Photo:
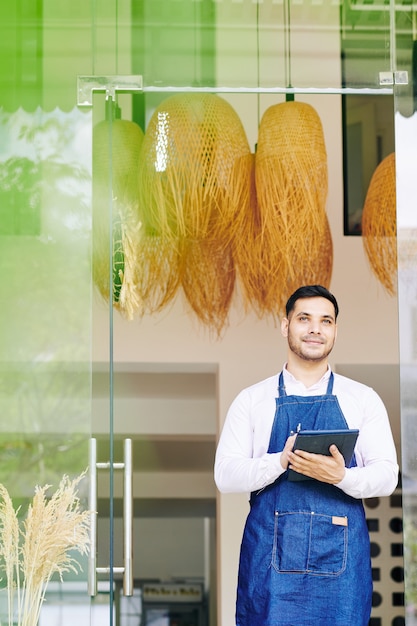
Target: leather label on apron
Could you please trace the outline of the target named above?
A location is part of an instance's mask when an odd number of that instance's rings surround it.
[[[347,527],[348,525],[348,521],[347,517],[333,516],[332,517],[332,522],[333,524]]]

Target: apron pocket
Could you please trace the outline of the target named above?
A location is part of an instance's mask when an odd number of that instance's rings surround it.
[[[315,575],[338,575],[345,569],[347,553],[347,534],[348,526],[347,517],[325,515],[312,512],[287,512],[283,513],[275,512],[274,546],[273,547],[272,564],[276,571],[284,573],[301,573]]]

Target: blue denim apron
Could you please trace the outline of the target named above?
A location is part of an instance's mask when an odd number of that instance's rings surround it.
[[[251,508],[246,522],[241,549],[237,597],[236,625],[244,626],[367,626],[371,614],[372,586],[369,538],[362,501],[348,496],[337,487],[314,480],[288,481],[286,471],[274,483],[251,495]],[[295,431],[300,423],[302,429],[338,429],[348,427],[333,390],[333,373],[331,373],[326,394],[319,396],[286,396],[282,372],[279,378],[279,396],[276,400],[276,410],[268,449],[269,453],[281,451],[291,431]],[[356,466],[354,457],[350,466]]]

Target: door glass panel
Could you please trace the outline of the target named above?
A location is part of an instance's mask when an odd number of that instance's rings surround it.
[[[0,268],[5,279],[0,286],[0,326],[2,330],[0,373],[0,410],[2,417],[0,431],[0,478],[23,515],[37,485],[49,485],[56,491],[63,476],[75,477],[87,469],[88,461],[87,441],[91,430],[91,297],[90,263],[91,231],[90,187],[91,169],[87,151],[82,147],[91,143],[91,117],[76,109],[66,112],[37,110],[29,113],[21,107],[13,111],[2,110],[0,114],[1,205]],[[83,573],[69,573],[65,580],[86,581],[86,558],[81,558]],[[87,485],[85,479],[79,486],[82,505],[86,506]],[[3,607],[2,621],[7,619]]]
[[[99,188],[104,244],[92,230],[92,164],[93,128],[106,119],[107,100],[95,95],[93,110],[76,108],[77,76],[142,75],[145,84],[142,94],[116,96],[121,119],[138,124],[143,133],[154,110],[163,99],[178,91],[215,91],[232,101],[252,133],[250,149],[254,150],[260,113],[277,93],[281,100],[298,93],[338,94],[368,90],[376,96],[391,94],[395,86],[382,84],[379,73],[408,70],[408,86],[395,85],[397,154],[398,205],[399,289],[401,332],[401,372],[403,412],[406,545],[414,548],[414,508],[415,504],[413,434],[415,323],[415,231],[411,164],[415,163],[413,34],[414,15],[412,7],[362,2],[231,2],[207,0],[107,0],[63,2],[40,0],[30,3],[18,0],[3,4],[0,10],[0,89],[0,266],[1,272],[0,345],[0,478],[23,512],[37,484],[57,485],[63,474],[78,475],[88,464],[87,441],[91,433],[91,399],[93,390],[93,433],[98,439],[99,462],[122,462],[124,437],[134,436],[135,472],[140,481],[135,498],[135,530],[142,559],[132,599],[121,595],[121,574],[101,576],[92,611],[86,590],[87,562],[82,558],[83,572],[52,583],[40,624],[46,626],[56,608],[63,620],[101,624],[114,621],[129,626],[131,614],[168,621],[171,607],[159,605],[147,584],[160,575],[142,539],[153,529],[166,540],[172,527],[178,535],[198,537],[190,569],[198,583],[205,588],[213,572],[205,572],[213,555],[215,506],[211,483],[203,497],[181,498],[179,492],[167,493],[168,475],[184,472],[186,483],[197,468],[208,482],[215,442],[217,372],[214,365],[143,363],[140,348],[124,350],[130,339],[129,320],[121,320],[119,279],[124,260],[113,247],[122,234],[114,185],[115,166],[113,126],[106,125],[103,151],[104,183]],[[99,567],[123,566],[123,550],[112,538],[122,536],[122,478],[120,472],[99,472]],[[184,418],[184,430],[172,432],[166,414],[176,402],[178,415]],[[6,619],[5,594],[1,594],[0,621]],[[407,564],[409,585],[413,583],[414,562]],[[178,568],[163,575],[187,578]],[[80,496],[86,506],[87,486],[83,481]],[[204,424],[186,417],[197,412]],[[103,266],[97,270],[97,244]],[[407,600],[410,607],[416,603],[409,590]],[[162,488],[156,497],[152,479]],[[148,557],[149,569],[141,567]]]
[[[154,110],[164,99],[177,92],[205,90],[218,92],[234,103],[245,120],[251,117],[256,120],[270,93],[281,93],[281,100],[285,99],[285,92],[338,92],[367,88],[378,93],[391,94],[392,87],[385,91],[379,83],[379,72],[391,70],[390,46],[392,42],[389,12],[384,8],[377,14],[378,34],[374,38],[371,24],[376,12],[361,6],[361,14],[352,7],[344,13],[338,3],[319,4],[263,2],[197,2],[191,0],[175,3],[153,1],[132,2],[131,52],[121,44],[118,63],[131,62],[132,73],[143,75],[144,92],[132,97],[132,119],[127,108],[123,107],[123,115],[139,124],[144,132]],[[115,312],[114,341],[117,375],[115,386],[114,424],[117,449],[125,432],[134,433],[136,448],[140,456],[136,469],[140,484],[137,499],[135,505],[140,512],[135,534],[138,555],[143,547],[145,531],[155,552],[152,572],[158,578],[158,549],[174,525],[167,511],[173,504],[164,496],[159,505],[165,509],[158,515],[155,490],[150,494],[148,484],[153,484],[154,472],[163,475],[167,458],[162,439],[168,435],[154,408],[150,409],[149,390],[140,388],[140,374],[150,375],[146,368],[159,368],[156,364],[140,363],[140,348],[125,347],[130,335],[128,323]],[[144,619],[169,621],[169,608],[144,601],[142,605]],[[145,581],[138,580],[138,591],[143,592],[148,572],[142,557],[137,572]],[[135,393],[146,408],[131,409],[131,400]],[[346,58],[344,66],[333,62],[335,49]],[[357,41],[355,27],[359,14],[362,37]],[[148,453],[153,463],[143,472],[142,464]],[[166,385],[161,384],[157,400],[165,399]],[[148,410],[154,423],[147,429]],[[123,358],[126,353],[133,362],[124,363]],[[175,415],[169,398],[169,415]],[[171,454],[175,447],[170,440],[169,446]],[[117,518],[115,527],[120,528],[121,520]],[[131,388],[136,382],[136,393]],[[117,512],[121,503],[115,503]],[[194,434],[187,433],[191,441]]]
[[[114,592],[115,576],[115,567],[124,567],[122,551],[122,562],[116,563],[114,550],[114,463],[123,463],[123,458],[116,459],[114,453],[114,352],[113,329],[113,305],[117,306],[120,299],[121,280],[124,270],[124,253],[122,245],[121,213],[118,209],[121,199],[117,198],[116,182],[119,165],[115,158],[122,156],[117,144],[118,138],[113,129],[119,129],[119,107],[116,100],[110,97],[95,99],[96,116],[104,115],[104,119],[95,123],[93,130],[93,274],[95,286],[107,304],[108,312],[108,326],[106,330],[106,358],[101,365],[94,370],[94,392],[101,382],[100,390],[104,401],[99,409],[97,424],[93,424],[93,434],[96,439],[98,430],[105,445],[100,446],[96,461],[104,464],[103,471],[98,473],[98,501],[105,504],[97,505],[98,519],[97,527],[101,537],[103,513],[109,523],[104,542],[98,538],[101,549],[98,552],[97,567],[103,570],[102,585],[108,587],[106,599],[108,601],[110,626],[114,623],[115,598]]]
[[[402,442],[402,480],[405,581],[405,600],[407,624],[416,624],[416,568],[415,554],[417,543],[417,524],[416,517],[417,495],[416,431],[417,381],[417,354],[416,350],[417,324],[417,223],[414,196],[415,175],[413,165],[417,157],[417,119],[413,97],[413,85],[411,84],[398,90],[395,101],[396,105],[395,122],[396,146],[397,218],[398,268],[398,288],[400,347],[401,422]]]
[[[64,69],[60,46],[68,43],[68,26],[61,21],[57,4],[39,0],[30,3],[18,0],[12,3],[2,3],[0,10],[0,91],[2,95],[0,106],[0,270],[4,278],[0,287],[0,423],[0,481],[9,492],[20,519],[24,519],[37,486],[51,485],[47,497],[57,490],[64,475],[73,480],[87,470],[88,463],[88,441],[91,431],[91,311],[92,291],[91,270],[91,143],[92,115],[77,108],[74,75]],[[81,606],[85,619],[76,623],[89,625],[90,603],[87,591],[87,557],[74,551],[73,555],[81,567],[63,574],[63,583],[55,573],[50,583],[51,599],[47,610],[56,610],[66,623],[74,623]],[[17,593],[13,612],[8,606],[3,574],[0,596],[0,621],[18,620]],[[81,510],[87,509],[88,480],[83,478],[77,488]],[[84,598],[72,606],[65,598],[67,589],[75,585]],[[40,542],[51,539],[50,533],[40,530],[35,534]],[[47,621],[42,607],[40,623]],[[32,620],[36,617],[33,607],[29,610]],[[66,80],[71,90],[63,89]]]
[[[401,13],[401,7],[396,4],[396,23],[397,69],[408,74],[404,78],[404,84],[398,84],[395,89],[395,159],[397,223],[398,302],[400,352],[401,426],[402,457],[401,464],[403,517],[399,519],[391,548],[397,555],[402,548],[404,556],[405,596],[397,600],[405,605],[406,623],[411,626],[416,623],[417,615],[415,608],[417,600],[416,589],[416,570],[415,554],[417,542],[416,527],[417,482],[416,445],[415,431],[417,398],[416,392],[417,368],[416,339],[417,335],[417,272],[417,223],[414,196],[415,175],[413,165],[417,157],[417,124],[415,90],[415,10],[414,6]],[[391,577],[394,582],[400,568],[391,569]],[[403,537],[404,544],[399,543]]]
[[[227,89],[241,91],[263,89],[269,90],[291,88],[297,89],[355,87],[379,87],[378,72],[391,70],[391,18],[389,5],[384,3],[350,2],[297,3],[286,0],[282,2],[221,2],[186,0],[175,3],[162,0],[136,0],[132,5],[132,58],[133,70],[144,75],[145,85],[154,91],[184,86]],[[404,35],[410,14],[398,10],[398,27],[403,35],[398,37],[397,48],[404,51]],[[341,60],[340,71],[334,73],[334,50],[340,51]]]

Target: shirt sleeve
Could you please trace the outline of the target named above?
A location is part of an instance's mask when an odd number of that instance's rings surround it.
[[[217,448],[214,469],[214,476],[217,487],[222,493],[229,493],[250,492],[260,490],[276,480],[284,471],[280,462],[281,452],[268,454],[266,450],[259,456],[253,459],[254,426],[251,419],[251,402],[250,395],[244,390],[236,398],[231,405],[226,418]]]
[[[347,468],[344,478],[336,485],[347,494],[355,498],[363,498],[389,496],[395,489],[398,482],[398,466],[395,446],[386,409],[382,401],[375,391],[367,387],[362,398],[362,402],[356,406],[356,411],[361,414],[360,424],[349,424],[350,428],[359,426],[359,435],[355,451],[357,467]]]

